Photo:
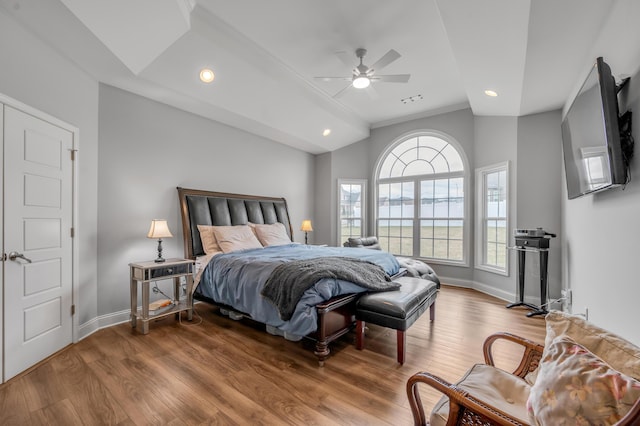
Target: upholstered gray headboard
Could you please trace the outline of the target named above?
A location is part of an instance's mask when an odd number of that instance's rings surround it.
[[[269,224],[277,222],[283,223],[290,238],[293,236],[286,200],[282,198],[256,196],[206,191],[177,187],[180,203],[183,231],[185,257],[193,259],[205,254],[202,245],[197,225],[211,225],[218,226],[243,225],[249,222],[260,224]]]

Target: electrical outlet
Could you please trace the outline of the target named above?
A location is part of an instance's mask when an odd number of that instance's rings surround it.
[[[588,321],[589,319],[589,308],[587,307],[585,307],[583,313],[578,313],[575,315],[583,317],[584,319]]]
[[[564,300],[563,299],[563,304],[565,308],[570,308],[572,305],[572,290],[567,288],[561,290],[561,296]],[[568,311],[570,309],[564,309]]]

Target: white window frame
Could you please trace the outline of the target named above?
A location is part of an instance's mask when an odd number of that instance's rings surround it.
[[[509,276],[509,253],[505,253],[505,267],[503,268],[494,265],[486,264],[486,247],[487,239],[485,223],[488,219],[486,216],[487,206],[486,201],[486,176],[489,174],[504,171],[506,172],[505,190],[506,192],[506,238],[505,245],[509,244],[510,216],[510,212],[511,196],[509,187],[510,175],[509,161],[500,163],[476,169],[476,174],[475,178],[476,186],[476,218],[475,225],[476,233],[475,268],[481,270],[505,276]]]
[[[337,195],[336,193],[337,201],[337,238],[338,246],[340,246],[344,243],[341,231],[342,228],[341,223],[342,218],[341,215],[341,187],[343,184],[358,185],[362,186],[361,197],[361,208],[360,212],[361,230],[361,237],[367,236],[367,222],[366,224],[367,216],[367,179],[351,179],[339,178],[337,181]]]
[[[417,175],[406,178],[391,178],[379,179],[380,171],[383,164],[388,155],[400,144],[415,137],[422,136],[431,136],[439,138],[443,140],[456,149],[463,163],[463,171],[447,174],[448,177],[463,177],[465,200],[464,204],[463,235],[463,260],[453,260],[437,258],[419,258],[427,261],[432,264],[437,264],[468,267],[471,265],[469,261],[471,246],[470,242],[471,214],[473,207],[471,200],[471,169],[464,150],[461,144],[453,137],[445,133],[434,130],[426,129],[421,129],[408,132],[400,136],[390,143],[384,151],[379,156],[374,169],[373,180],[373,194],[372,207],[375,213],[373,224],[376,234],[378,231],[379,215],[378,210],[378,187],[380,183],[387,183],[405,181],[411,181],[418,182],[421,178],[436,179],[444,176],[444,174],[430,174],[421,176]],[[415,203],[414,221],[419,221],[419,203]],[[416,244],[420,243],[414,237],[414,253],[417,249]],[[419,199],[420,194],[416,191],[415,199]],[[417,189],[420,184],[416,184]]]

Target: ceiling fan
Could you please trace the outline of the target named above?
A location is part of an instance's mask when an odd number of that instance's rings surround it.
[[[401,57],[397,51],[391,49],[377,61],[373,65],[369,66],[363,64],[363,59],[367,52],[365,48],[358,48],[355,52],[356,57],[360,59],[360,63],[352,69],[352,76],[348,77],[315,77],[313,78],[325,81],[338,80],[346,80],[352,82],[335,94],[334,98],[341,97],[349,88],[364,89],[370,86],[371,83],[378,82],[407,83],[411,74],[383,75],[378,75],[375,73]],[[348,66],[352,66],[351,58],[346,52],[342,51],[335,54]],[[373,94],[371,88],[367,93]]]

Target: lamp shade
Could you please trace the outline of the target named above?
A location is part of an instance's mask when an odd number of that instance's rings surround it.
[[[147,237],[150,238],[164,238],[173,237],[170,231],[166,220],[153,219]]]
[[[311,220],[303,220],[300,230],[306,232],[312,232],[313,230]]]

